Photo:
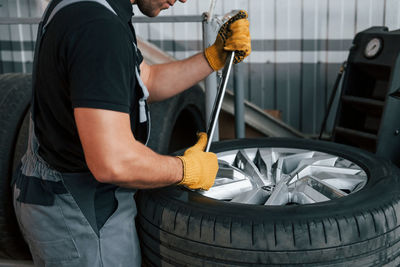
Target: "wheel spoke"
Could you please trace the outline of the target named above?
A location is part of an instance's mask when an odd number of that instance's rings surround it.
[[[231,165],[235,164],[234,163],[234,161],[239,150],[234,150],[230,151],[218,153],[218,158],[220,162],[221,160]]]
[[[292,175],[298,172],[306,167],[309,167],[315,165],[322,166],[333,167],[338,158],[338,157],[326,155],[322,156],[321,156],[310,158],[302,159],[299,163],[296,169],[291,172],[291,176]]]
[[[233,180],[239,180],[248,179],[249,177],[241,170],[235,167],[230,165],[227,163],[223,161],[219,160],[218,163],[219,163],[219,167],[217,175],[217,177],[222,178],[227,178]]]
[[[339,178],[324,178],[322,179],[325,183],[330,185],[336,188],[338,188],[342,190],[346,190],[352,192],[358,191],[357,188],[364,187],[366,183],[365,179],[359,178],[361,177],[347,175],[345,176],[343,175]]]
[[[277,182],[273,179],[272,170],[272,166],[273,164],[272,159],[272,155],[270,150],[262,150],[262,151],[258,149],[254,160],[254,163],[259,170],[263,180],[264,180],[264,184],[274,184]]]
[[[224,179],[221,183],[217,182],[220,179],[216,179],[216,180],[216,184],[207,191],[201,191],[200,193],[208,197],[217,199],[222,200],[230,200],[234,198],[236,196],[244,192],[252,190],[254,188],[252,183],[247,179],[246,179],[235,181],[228,182],[226,178],[221,178]]]
[[[298,165],[300,161],[307,158],[311,158],[313,156],[314,152],[307,152],[298,154],[291,155],[280,157],[277,163],[276,172],[276,177],[278,183],[280,178],[283,174],[287,175],[294,171]]]
[[[363,171],[356,169],[351,169],[339,167],[319,166],[306,166],[297,173],[295,181],[303,177],[308,176],[319,177],[317,178],[332,186],[339,189],[344,189],[349,191],[353,191],[358,185],[365,183],[366,179],[366,175]]]
[[[306,184],[302,184],[301,186],[296,188],[297,190],[292,193],[292,195],[291,199],[292,203],[303,204],[309,204],[327,201],[329,201],[329,198],[328,198],[313,188],[309,186]]]
[[[346,193],[339,189],[315,177],[311,176],[307,176],[298,180],[294,183],[289,186],[294,188],[294,190],[292,191],[302,192],[307,195],[311,192],[313,197],[318,197],[318,201],[322,201],[322,199],[326,199],[325,198],[329,200],[347,196],[347,193]],[[314,191],[316,191],[320,194],[316,195]],[[309,187],[313,189],[313,191],[309,190]],[[319,195],[323,195],[325,197],[323,197]]]
[[[339,175],[355,175],[361,172],[359,169],[351,169],[338,167],[320,166],[304,166],[302,169],[297,172],[297,175],[301,177],[308,175],[318,175],[324,173],[329,173]]]
[[[271,192],[265,189],[261,188],[255,188],[251,190],[240,194],[239,194],[232,199],[231,202],[235,202],[249,204],[255,204],[257,205],[264,204],[267,200],[271,194]]]
[[[250,178],[253,184],[260,187],[265,185],[261,174],[255,165],[243,150],[240,150],[236,155],[235,162],[234,160],[234,165],[245,172]]]
[[[284,205],[290,202],[289,195],[289,189],[287,184],[289,183],[292,178],[289,176],[284,177],[286,178],[281,179],[279,183],[276,186],[270,197],[264,205]]]

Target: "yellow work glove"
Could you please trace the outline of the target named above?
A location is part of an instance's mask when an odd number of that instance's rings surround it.
[[[205,49],[205,56],[210,66],[216,71],[222,69],[226,61],[229,51],[235,51],[235,56],[234,63],[236,64],[244,60],[251,52],[251,41],[249,29],[249,22],[247,19],[248,16],[246,11],[240,10],[239,12],[222,25],[218,33],[215,43],[209,47]]]
[[[181,160],[183,164],[183,178],[179,185],[183,185],[191,189],[200,189],[207,190],[213,186],[216,175],[219,167],[218,162],[217,156],[213,153],[209,152],[204,152],[207,142],[207,134],[203,132],[198,134],[198,142],[193,146],[186,150],[183,156],[178,156]]]

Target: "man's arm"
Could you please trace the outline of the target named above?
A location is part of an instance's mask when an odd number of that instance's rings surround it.
[[[132,188],[152,188],[161,187],[177,183],[181,181],[183,176],[183,168],[181,159],[174,157],[159,155],[139,142],[135,140],[130,128],[130,123],[129,114],[119,112],[100,109],[84,108],[75,108],[74,113],[80,138],[84,151],[86,161],[91,172],[99,182],[116,184],[120,186]]]
[[[149,101],[160,101],[179,93],[189,88],[203,79],[214,71],[221,69],[224,65],[229,51],[236,51],[234,63],[238,63],[244,60],[251,52],[251,39],[250,37],[248,16],[246,12],[241,10],[220,27],[215,43],[209,47],[203,52],[197,54],[187,59],[163,64],[149,66],[144,62],[140,65],[142,79],[149,91]]]
[[[178,183],[193,189],[203,189],[208,190],[213,184],[218,168],[217,156],[213,153],[203,151],[207,142],[207,137],[205,133],[199,134],[199,141],[193,146],[185,151],[183,156],[175,157],[159,155],[136,140],[131,131],[129,114],[125,113],[101,109],[85,108],[75,108],[74,113],[79,135],[88,167],[98,182],[115,184],[123,187],[143,189],[148,188],[156,188]]]
[[[152,102],[161,101],[173,96],[198,83],[214,71],[210,66],[203,53],[199,53],[187,59],[163,64],[149,65],[144,62],[140,65],[142,79],[149,91],[149,101]]]

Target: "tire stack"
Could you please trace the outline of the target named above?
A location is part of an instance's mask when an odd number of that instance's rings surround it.
[[[14,169],[19,162],[26,148],[26,144],[28,128],[28,120],[26,118],[29,110],[31,94],[31,76],[23,74],[4,74],[0,76],[0,178],[0,258],[15,259],[31,259],[29,249],[23,240],[18,227],[12,205],[11,186],[10,187],[11,177]]]

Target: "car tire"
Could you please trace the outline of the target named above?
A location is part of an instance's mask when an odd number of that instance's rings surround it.
[[[368,181],[362,189],[350,195],[332,200],[313,204],[301,205],[275,206],[253,205],[228,202],[212,199],[190,190],[180,187],[170,187],[162,189],[139,191],[137,196],[138,208],[138,230],[144,262],[149,266],[312,266],[398,266],[400,262],[400,171],[393,164],[370,153],[355,148],[334,143],[300,139],[268,138],[264,139],[246,139],[220,142],[213,144],[211,151],[218,152],[237,149],[261,147],[297,148],[325,152],[350,160],[365,170],[368,176]]]
[[[197,84],[191,88],[171,98],[161,102],[152,103],[150,106],[151,120],[151,126],[150,139],[148,143],[148,146],[158,153],[167,154],[192,145],[197,141],[197,132],[205,130],[205,117],[204,108],[205,104],[204,99],[204,92]]]
[[[0,258],[17,259],[30,259],[31,257],[27,246],[23,239],[19,230],[12,204],[12,197],[10,184],[13,171],[19,162],[26,148],[28,121],[26,118],[29,110],[31,95],[31,76],[24,74],[4,74],[0,76],[0,173]]]

